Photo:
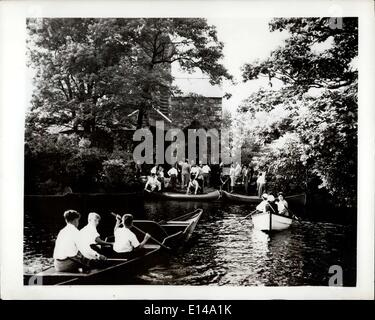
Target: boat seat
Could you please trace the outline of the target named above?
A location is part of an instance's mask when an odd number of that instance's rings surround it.
[[[146,249],[156,249],[160,248],[160,245],[156,244],[145,244],[144,247]]]

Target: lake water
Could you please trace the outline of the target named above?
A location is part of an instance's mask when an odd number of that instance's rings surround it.
[[[189,243],[176,255],[171,255],[159,261],[156,265],[133,276],[127,282],[131,284],[169,285],[220,285],[243,286],[289,286],[312,285],[328,286],[329,276],[329,267],[337,264],[343,268],[343,281],[345,286],[355,286],[356,272],[356,232],[353,226],[305,220],[293,224],[289,229],[270,236],[253,228],[251,218],[243,218],[255,208],[250,205],[227,204],[219,201],[211,202],[188,202],[163,201],[159,202],[147,202],[143,205],[136,203],[131,211],[128,207],[123,213],[130,210],[137,218],[157,220],[171,218],[201,207],[205,211]],[[27,272],[35,272],[52,263],[53,242],[59,230],[65,225],[61,217],[26,211],[25,216],[24,249],[24,267]],[[103,237],[109,235],[113,227],[113,217],[103,212],[97,211],[103,216],[99,231]]]

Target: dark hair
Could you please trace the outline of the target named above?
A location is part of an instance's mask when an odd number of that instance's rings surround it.
[[[281,196],[279,195],[284,196],[283,192],[279,192],[278,195]]]
[[[80,218],[80,213],[75,210],[68,210],[64,212],[64,218],[66,221],[67,222],[71,222],[78,218]]]
[[[130,214],[125,214],[123,217],[123,222],[127,227],[132,225],[133,220],[133,216]]]

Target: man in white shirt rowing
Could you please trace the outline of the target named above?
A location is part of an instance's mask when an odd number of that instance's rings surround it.
[[[266,212],[266,206],[268,202],[267,200],[268,196],[268,194],[264,193],[262,196],[262,202],[257,205],[256,210],[260,212]]]
[[[56,271],[61,272],[77,272],[81,270],[79,269],[85,270],[89,269],[91,260],[84,257],[79,251],[79,246],[80,236],[79,231],[77,228],[79,224],[80,215],[77,211],[73,210],[68,210],[64,212],[64,217],[66,225],[59,233],[56,240],[55,245],[53,256],[54,260],[54,264]]]
[[[126,214],[122,217],[116,214],[116,223],[114,228],[114,232],[115,240],[113,247],[114,252],[120,254],[124,254],[126,255],[133,252],[138,251],[142,249],[151,236],[147,232],[142,242],[140,243],[137,238],[135,234],[130,230],[133,224],[133,216],[130,214]]]
[[[97,227],[101,219],[100,215],[94,212],[90,212],[88,216],[88,224],[83,228],[79,232],[79,247],[78,245],[79,250],[85,258],[95,260],[104,260],[107,258],[101,254],[101,245],[112,245],[113,243],[106,242],[101,239],[99,234],[97,230]]]

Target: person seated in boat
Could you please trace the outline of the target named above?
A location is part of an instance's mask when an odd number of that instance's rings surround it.
[[[265,193],[262,195],[262,199],[261,203],[260,203],[256,206],[256,210],[260,212],[266,212],[265,210],[266,208],[268,195],[269,194]]]
[[[194,194],[196,195],[198,191],[198,190],[200,187],[198,182],[196,178],[190,180],[188,185],[186,194],[190,194],[192,189],[194,190]]]
[[[94,212],[90,212],[88,216],[88,222],[86,226],[82,228],[79,232],[79,247],[78,245],[79,250],[85,258],[93,260],[106,260],[106,258],[103,254],[101,245],[107,245],[105,246],[113,245],[113,243],[107,242],[102,240],[97,230],[97,227],[101,219],[100,215]]]
[[[167,173],[170,178],[170,185],[172,190],[174,190],[176,189],[177,181],[178,171],[175,165],[169,169]]]
[[[157,174],[152,173],[151,176],[148,177],[148,179],[144,188],[144,190],[150,192],[154,191],[157,186],[159,192],[160,190],[161,192],[161,184],[156,175]]]
[[[277,214],[278,212],[278,208],[276,203],[275,202],[275,197],[271,194],[267,196],[267,203],[265,207],[265,212],[271,213],[273,214]]]
[[[53,255],[54,261],[54,266],[57,272],[78,272],[81,270],[90,270],[90,260],[85,258],[79,251],[78,247],[79,245],[79,232],[78,228],[80,217],[80,213],[75,210],[68,210],[64,212],[64,218],[66,225],[58,234],[55,244]]]
[[[282,192],[279,192],[278,195],[278,201],[276,202],[278,207],[278,213],[284,215],[289,216],[288,204],[286,200],[285,200]]]
[[[146,233],[142,242],[139,242],[136,235],[130,230],[133,224],[133,216],[130,214],[126,214],[121,217],[120,215],[116,215],[116,223],[114,229],[114,233],[115,241],[113,245],[113,249],[116,254],[123,255],[128,255],[133,252],[138,252],[143,249],[144,246],[150,238],[150,234]]]

